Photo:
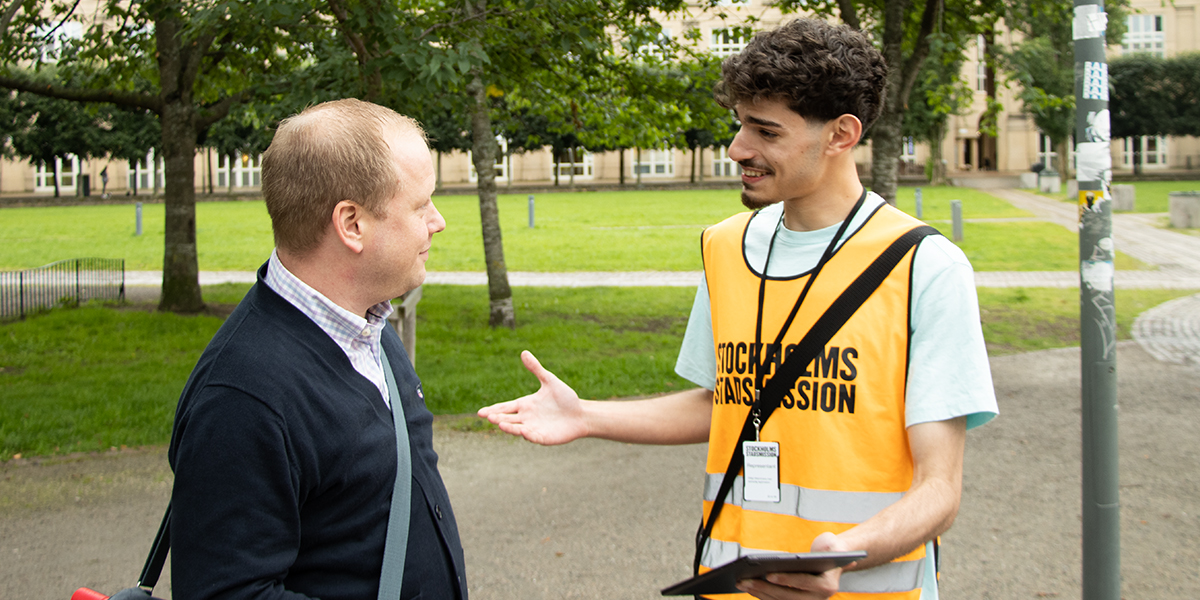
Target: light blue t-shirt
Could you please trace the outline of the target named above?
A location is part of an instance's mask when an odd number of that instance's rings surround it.
[[[911,345],[906,393],[906,426],[967,416],[967,429],[984,424],[997,415],[998,410],[981,327],[972,267],[962,251],[943,236],[929,236],[921,242],[914,257],[912,285]],[[750,223],[745,240],[746,261],[761,273],[772,234],[779,228],[766,273],[773,277],[794,277],[814,268],[842,223],[815,231],[796,232],[779,225],[783,207],[781,202],[763,209]],[[711,391],[715,387],[717,371],[707,282],[700,282],[675,370],[682,377]],[[885,200],[870,192],[839,243],[839,247]],[[922,600],[938,600],[932,548],[928,545]]]

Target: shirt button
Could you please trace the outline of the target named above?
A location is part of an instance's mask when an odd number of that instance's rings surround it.
[[[440,509],[440,505],[435,505],[435,512],[437,519],[441,520],[443,517],[442,518],[442,513]]]
[[[369,328],[365,328],[361,331],[360,335],[364,337],[366,337],[370,335],[370,330]]]

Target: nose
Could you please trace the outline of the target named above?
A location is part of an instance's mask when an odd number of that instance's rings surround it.
[[[431,200],[430,207],[433,213],[429,216],[428,225],[429,231],[431,235],[443,231],[446,227],[446,222],[444,218],[437,209]]]
[[[736,163],[750,158],[754,155],[747,142],[744,128],[740,128],[727,150],[727,156]]]

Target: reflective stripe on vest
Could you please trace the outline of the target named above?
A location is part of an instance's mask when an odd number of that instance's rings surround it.
[[[853,492],[809,489],[789,484],[780,484],[780,502],[743,502],[743,476],[739,475],[735,478],[733,488],[725,500],[726,506],[738,506],[747,511],[755,511],[799,517],[811,521],[857,524],[862,523],[902,497],[902,493]],[[704,501],[715,501],[724,474],[706,474]]]
[[[925,558],[915,560],[891,562],[867,570],[845,572],[840,576],[839,593],[902,593],[920,589],[924,584]],[[778,552],[740,547],[737,543],[710,539],[702,556],[702,565],[709,569],[735,560],[741,556],[787,554]]]

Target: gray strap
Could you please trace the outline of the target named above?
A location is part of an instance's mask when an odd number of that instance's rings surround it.
[[[401,397],[386,353],[381,350],[382,364],[388,388],[397,446],[397,469],[390,511],[378,596],[378,600],[399,600],[402,585],[408,538],[412,481],[412,469],[408,435]]]

